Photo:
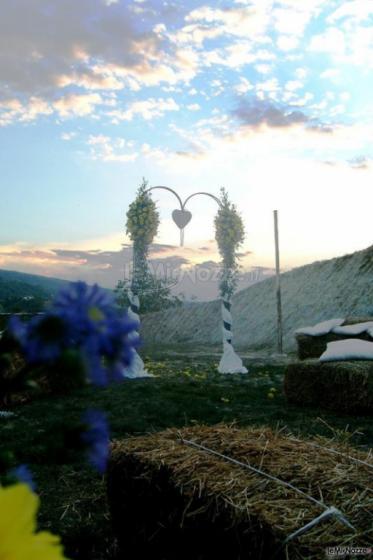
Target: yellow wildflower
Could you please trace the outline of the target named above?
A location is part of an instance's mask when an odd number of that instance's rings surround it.
[[[66,560],[60,542],[60,538],[46,531],[36,532],[36,517],[39,506],[39,499],[31,490],[27,485],[19,483],[5,488],[0,487],[0,560]]]

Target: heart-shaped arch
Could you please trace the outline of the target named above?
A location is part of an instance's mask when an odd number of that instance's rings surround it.
[[[232,343],[231,293],[224,289],[222,296],[222,307],[223,355],[220,361],[218,369],[219,373],[247,373],[247,369],[243,366],[241,358],[235,352]],[[191,198],[200,195],[208,196],[217,202],[219,209],[223,211],[227,207],[222,203],[227,202],[227,195],[221,200],[210,193],[202,191],[191,194],[183,202],[179,195],[171,188],[164,186],[156,186],[145,190],[146,194],[155,189],[162,189],[171,192],[178,200],[180,208],[173,210],[172,217],[175,223],[180,230],[180,244],[182,247],[184,240],[184,229],[190,222],[192,218],[192,213],[184,208]],[[130,377],[138,377],[147,375],[143,362],[140,357],[136,354],[136,362],[131,366]],[[130,311],[140,325],[139,310],[140,301],[137,294],[130,292]],[[228,204],[228,209],[232,210]]]
[[[184,209],[186,205],[191,198],[198,195],[202,195],[207,196],[213,199],[221,208],[221,202],[219,198],[212,194],[204,191],[194,193],[188,196],[183,203],[179,195],[172,189],[168,187],[164,186],[157,186],[149,188],[147,192],[157,189],[161,189],[166,190],[174,194],[178,200],[180,205],[180,209],[173,210],[172,215],[173,220],[176,225],[180,230],[180,246],[183,246],[184,242],[184,231],[185,227],[189,224],[192,218],[192,213],[188,210]]]

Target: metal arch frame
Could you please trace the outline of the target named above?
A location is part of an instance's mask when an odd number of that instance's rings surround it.
[[[193,197],[197,195],[204,195],[208,196],[217,202],[217,203],[221,209],[222,205],[222,204],[218,197],[210,193],[202,191],[202,192],[193,193],[193,194],[186,198],[185,202],[184,200],[183,208],[185,208],[186,205],[189,200]]]
[[[203,191],[197,192],[190,195],[186,198],[184,202],[183,202],[178,194],[172,189],[168,187],[164,186],[155,186],[150,188],[145,192],[149,192],[156,189],[161,189],[166,190],[170,192],[175,195],[179,202],[181,211],[185,210],[186,205],[191,198],[198,195],[204,195],[209,197],[213,199],[218,205],[221,209],[222,204],[218,197],[210,193]],[[184,242],[184,227],[180,231],[180,245],[183,246]]]
[[[164,186],[155,186],[150,188],[145,192],[149,192],[156,189],[161,189],[166,190],[173,193],[175,195],[179,202],[181,210],[184,210],[187,203],[191,198],[197,195],[203,195],[208,196],[214,200],[216,201],[220,208],[222,205],[220,199],[214,195],[210,193],[206,192],[203,191],[194,193],[187,197],[183,203],[179,195],[172,189],[168,187]]]
[[[180,205],[181,210],[183,210],[183,204],[181,199],[179,195],[172,189],[168,187],[164,186],[154,186],[156,187],[152,187],[146,190],[145,192],[149,192],[156,189],[161,189],[166,190],[174,194],[178,200]]]

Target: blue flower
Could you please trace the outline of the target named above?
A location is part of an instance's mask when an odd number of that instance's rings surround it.
[[[101,347],[101,352],[104,357],[109,380],[118,380],[123,379],[123,369],[131,364],[134,355],[134,351],[139,342],[138,335],[135,329],[136,324],[128,319],[127,315],[122,316],[118,315],[107,322],[105,332],[100,339]]]
[[[34,317],[28,323],[24,323],[17,317],[11,317],[8,325],[10,333],[18,340],[25,355],[27,362],[31,364],[38,363],[50,363],[57,359],[61,354],[63,350],[69,347],[71,335],[69,324],[64,321],[61,317],[49,313],[44,315]]]
[[[77,344],[83,344],[89,336],[97,336],[104,330],[106,322],[117,315],[118,311],[115,302],[114,297],[96,285],[89,286],[83,282],[72,283],[69,288],[60,292],[56,298],[52,306],[52,312],[63,318],[74,327],[74,339]]]
[[[33,478],[33,476],[27,465],[22,464],[15,468],[11,471],[11,475],[15,477],[19,482],[22,482],[28,485],[31,489],[31,490],[35,491],[35,484]]]
[[[98,410],[92,410],[87,411],[83,416],[82,420],[86,427],[81,436],[83,442],[87,445],[88,459],[92,466],[101,474],[105,472],[109,454],[109,428],[104,413]]]
[[[91,382],[97,385],[105,385],[110,380],[123,378],[121,371],[131,363],[134,353],[135,341],[131,336],[136,328],[135,322],[131,321],[126,313],[121,313],[117,307],[113,296],[95,285],[91,288],[82,282],[77,282],[68,289],[60,293],[53,305],[53,310],[66,321],[73,326],[75,343],[81,348],[87,368]]]
[[[59,359],[64,350],[74,349],[80,352],[86,368],[88,376],[93,384],[102,386],[113,380],[123,378],[122,371],[131,363],[138,338],[135,334],[137,324],[116,307],[114,297],[96,285],[92,287],[78,281],[59,293],[51,307],[45,315],[36,317],[26,324],[13,317],[9,327],[12,334],[19,342],[29,363],[52,363]]]

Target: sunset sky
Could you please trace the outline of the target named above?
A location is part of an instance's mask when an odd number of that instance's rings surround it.
[[[372,244],[373,170],[373,2],[369,0],[235,0],[229,1],[67,0],[2,0],[0,10],[0,152],[1,185],[0,228],[0,268],[71,278],[81,278],[111,286],[121,274],[122,261],[130,257],[124,232],[125,213],[143,176],[153,185],[172,186],[183,198],[200,189],[216,194],[224,185],[244,218],[247,236],[242,252],[244,267],[273,266],[273,208],[279,208],[282,262],[284,269],[362,249]],[[218,260],[213,229],[216,204],[207,198],[193,199],[189,207],[194,216],[186,231],[186,247],[178,247],[179,233],[170,216],[177,203],[168,193],[155,192],[163,221],[151,257],[185,267]]]

